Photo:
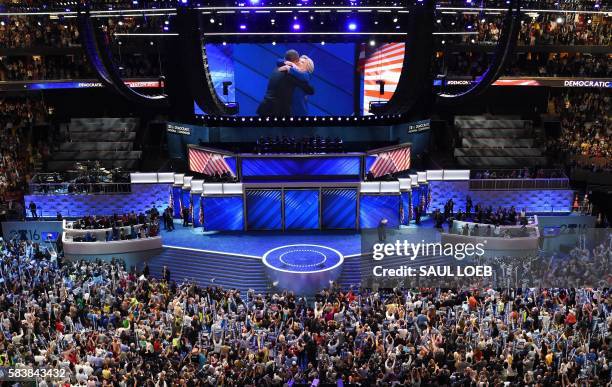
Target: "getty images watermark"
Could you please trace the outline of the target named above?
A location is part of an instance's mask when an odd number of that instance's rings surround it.
[[[453,258],[458,261],[466,259],[478,259],[485,255],[486,240],[480,243],[446,243],[421,241],[416,243],[405,240],[397,240],[393,243],[386,243],[380,242],[372,244],[372,257],[374,261],[381,261],[386,258],[403,259],[412,262],[418,257],[438,257],[443,260],[445,258]],[[373,265],[371,274],[376,277],[492,277],[493,269],[491,265],[470,265],[430,264],[424,265],[392,264],[389,268],[381,265]]]

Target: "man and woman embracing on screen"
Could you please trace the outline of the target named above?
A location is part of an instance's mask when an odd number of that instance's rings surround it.
[[[269,78],[266,92],[263,100],[256,111],[259,116],[308,116],[308,96],[314,94],[314,89],[310,83],[312,75],[314,71],[314,62],[308,56],[304,55],[300,56],[298,52],[292,49],[287,51],[283,60],[279,60],[276,67]]]

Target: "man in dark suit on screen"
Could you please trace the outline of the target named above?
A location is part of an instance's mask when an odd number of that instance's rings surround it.
[[[314,94],[314,90],[308,82],[299,80],[291,76],[286,72],[280,71],[278,66],[270,76],[264,98],[257,110],[258,116],[291,116],[291,110],[292,100],[295,87],[300,87],[308,94]],[[300,57],[297,51],[293,50],[288,50],[285,55],[285,60],[297,64]]]

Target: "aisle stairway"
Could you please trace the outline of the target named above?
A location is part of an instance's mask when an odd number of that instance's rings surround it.
[[[264,266],[260,259],[254,258],[216,254],[194,250],[188,250],[172,248],[165,248],[162,252],[148,260],[149,267],[152,275],[159,278],[162,274],[163,266],[168,266],[171,272],[171,279],[179,284],[186,280],[192,281],[201,286],[217,285],[229,289],[239,289],[243,295],[250,289],[254,289],[258,293],[270,291],[271,284],[265,273]],[[361,273],[372,273],[373,267],[382,263],[375,261],[370,256],[364,257],[351,256],[345,259],[342,273],[338,281],[341,288],[346,289],[359,287],[362,283]],[[394,268],[403,265],[416,267],[422,265],[433,265],[460,264],[460,262],[448,257],[421,257],[413,262],[403,257],[386,257],[384,263],[385,268]]]
[[[140,120],[133,118],[73,118],[63,129],[67,135],[69,141],[60,144],[58,151],[52,153],[48,166],[49,171],[63,171],[74,168],[75,162],[98,161],[107,169],[119,167],[130,170],[137,168],[142,152],[133,150],[133,146]]]
[[[504,117],[498,116],[494,117],[486,116],[456,116],[455,121],[455,127],[459,132],[461,142],[453,151],[459,165],[467,167],[489,168],[494,167],[514,167],[539,166],[546,164],[546,159],[543,155],[543,149],[537,145],[537,129],[533,125],[531,121],[523,120],[513,116]]]
[[[267,291],[270,284],[264,272],[264,266],[260,259],[254,258],[207,253],[202,251],[171,248],[165,248],[161,253],[148,260],[152,276],[160,277],[164,264],[171,269],[171,279],[179,283],[187,279],[203,286],[217,285],[229,289],[233,288],[239,289],[243,295],[250,289],[254,289],[258,293]]]

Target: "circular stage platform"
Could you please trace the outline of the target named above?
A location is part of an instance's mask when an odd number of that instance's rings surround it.
[[[338,251],[329,247],[311,244],[295,244],[277,247],[266,252],[263,256],[263,262],[266,267],[266,272],[273,283],[278,289],[290,290],[300,294],[312,294],[323,288],[328,287],[330,283],[339,277],[342,269],[341,265],[344,261],[344,256]]]

